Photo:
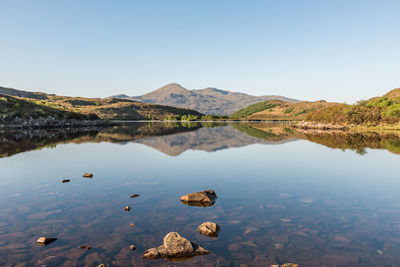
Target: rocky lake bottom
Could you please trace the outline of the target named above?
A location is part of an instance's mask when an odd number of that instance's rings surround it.
[[[98,128],[69,132],[30,130],[0,133],[0,266],[146,266],[267,266],[291,262],[304,266],[400,266],[400,180],[398,169],[400,158],[400,134],[395,132],[387,133],[310,133],[297,131],[286,124],[271,123],[173,123],[130,122],[102,129]],[[171,232],[175,232],[213,253],[181,259],[142,259],[146,250],[160,246],[165,235]],[[186,205],[179,200],[185,194],[213,189],[217,196],[214,205],[202,206]],[[215,222],[221,227],[217,237],[203,236],[196,228],[204,222]],[[41,237],[53,237],[58,239],[44,247],[35,242]],[[81,177],[85,173],[94,173],[92,178]]]

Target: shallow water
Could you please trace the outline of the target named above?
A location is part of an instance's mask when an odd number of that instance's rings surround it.
[[[0,183],[0,266],[96,266],[101,263],[111,266],[166,266],[170,265],[205,266],[264,266],[277,263],[294,262],[304,266],[400,266],[400,198],[399,155],[400,139],[397,134],[314,134],[297,132],[287,125],[254,123],[240,124],[218,124],[127,123],[109,129],[78,133],[38,132],[5,133],[1,136]],[[142,260],[141,256],[146,249],[161,245],[164,235],[174,230],[190,240],[199,244],[214,253],[178,262],[169,262],[165,260]],[[213,188],[219,196],[214,206],[204,208],[183,205],[179,200],[180,195]],[[214,221],[222,227],[218,239],[205,237],[197,233],[197,226],[206,221]],[[55,237],[59,239],[46,247],[34,243],[41,236]],[[83,172],[93,172],[94,179],[82,178]],[[78,249],[82,245],[92,246],[91,250]],[[129,213],[123,210],[128,204],[133,208]],[[134,251],[128,250],[131,243],[138,248]],[[141,196],[132,199],[128,196],[135,193]],[[70,179],[70,183],[61,183],[61,179]]]

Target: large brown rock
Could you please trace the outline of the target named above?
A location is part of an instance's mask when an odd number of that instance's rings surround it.
[[[202,234],[206,236],[213,237],[218,237],[218,233],[220,230],[220,226],[213,222],[205,222],[199,226],[198,227],[198,231]]]
[[[211,253],[211,252],[194,243],[191,242],[185,238],[180,236],[177,232],[170,232],[164,237],[164,241],[162,245],[157,248],[151,248],[146,251],[143,256],[144,259],[155,259],[162,258],[171,259],[184,258],[188,258],[200,255],[205,255]]]
[[[184,204],[198,206],[211,206],[214,204],[217,197],[215,192],[213,191],[215,190],[204,190],[206,191],[192,193],[182,196],[180,199]]]
[[[190,241],[182,237],[177,233],[176,232],[172,232],[167,234],[164,238],[164,240],[163,244],[169,257],[182,257],[186,256],[194,251],[194,249]]]

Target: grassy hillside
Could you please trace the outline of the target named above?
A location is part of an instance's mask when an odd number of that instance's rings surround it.
[[[196,111],[192,110],[161,105],[133,102],[135,101],[120,99],[109,99],[91,98],[69,97],[50,96],[47,100],[31,100],[38,104],[48,106],[59,109],[77,112],[84,114],[95,114],[102,119],[117,120],[143,120],[152,119],[161,120],[168,116],[177,116],[190,115],[201,116],[202,114]]]
[[[20,90],[15,89],[11,88],[1,87],[0,85],[0,94],[2,94],[19,97],[35,99],[48,99],[47,94],[39,92],[31,92]]]
[[[0,123],[7,124],[14,122],[18,118],[23,120],[32,118],[33,119],[49,118],[49,117],[60,120],[69,120],[73,119],[78,120],[94,120],[99,119],[97,115],[93,114],[87,115],[74,112],[64,111],[41,105],[36,104],[29,101],[5,95],[0,95]]]
[[[239,110],[234,113],[230,116],[230,118],[235,119],[239,119],[244,118],[255,113],[259,112],[264,110],[273,108],[281,104],[280,102],[276,103],[264,102],[261,102],[254,104],[247,107]]]
[[[308,102],[303,101],[301,102],[294,102],[292,103],[280,101],[274,100],[276,101],[271,101],[261,102],[240,110],[235,113],[230,117],[234,119],[249,120],[277,120],[296,121],[303,120],[307,114],[313,111],[321,109],[325,107],[334,106],[339,104],[335,103],[332,103],[324,101]]]
[[[55,95],[40,93],[32,93],[8,88],[0,87],[0,92],[34,104],[42,108],[49,108],[60,111],[64,111],[88,115],[97,116],[102,119],[115,120],[145,120],[152,119],[161,120],[169,116],[178,116],[191,115],[201,117],[203,114],[193,110],[154,104],[136,102],[131,100],[123,99],[116,99],[110,98],[106,99],[59,96]]]
[[[304,118],[307,121],[322,123],[343,124],[350,125],[352,124],[357,125],[376,126],[380,125],[397,124],[400,122],[400,88],[393,90],[381,97],[377,97],[364,101],[360,101],[356,104],[352,105],[342,104],[330,107],[327,107],[310,113]]]

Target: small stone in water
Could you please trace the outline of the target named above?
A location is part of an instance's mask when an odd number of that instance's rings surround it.
[[[86,245],[83,245],[78,248],[83,249],[90,250],[91,248],[91,247]]]
[[[64,179],[63,178],[62,183],[67,183],[71,181],[68,179]]]
[[[284,263],[286,264],[278,265],[272,265],[269,267],[299,267],[299,266],[298,264],[290,263]]]
[[[132,198],[140,196],[141,195],[136,194],[132,194],[131,196],[130,194],[130,198]]]
[[[85,173],[84,172],[83,177],[88,178],[93,178],[94,175],[91,173]]]
[[[137,248],[133,245],[130,245],[129,249],[130,247],[130,250],[135,250]]]
[[[125,211],[130,211],[131,209],[131,207],[130,206],[126,206],[125,209]]]
[[[130,227],[134,227],[136,226],[132,223],[131,222]]]
[[[40,244],[45,246],[57,240],[57,238],[56,238],[40,237],[36,242]]]
[[[205,222],[199,226],[198,227],[198,231],[202,234],[206,236],[213,237],[217,237],[220,230],[220,226],[213,222]]]

